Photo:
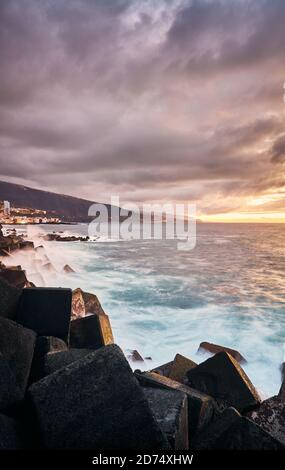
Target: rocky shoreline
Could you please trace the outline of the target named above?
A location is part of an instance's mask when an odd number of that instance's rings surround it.
[[[5,267],[5,262],[0,265],[0,369],[1,373],[0,392],[0,449],[46,449],[147,450],[262,449],[285,449],[285,367],[281,370],[283,382],[279,394],[263,401],[241,366],[247,361],[239,351],[204,342],[198,348],[209,353],[210,357],[199,364],[179,354],[170,362],[147,372],[133,371],[119,346],[115,344],[109,318],[96,295],[79,289],[47,288],[37,287],[29,281],[20,266]],[[7,257],[17,250],[30,250],[31,254],[43,249],[15,234],[4,237],[0,229],[0,256]],[[129,360],[139,363],[145,360],[138,351],[132,351]]]

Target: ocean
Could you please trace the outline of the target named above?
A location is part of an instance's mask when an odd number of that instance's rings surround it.
[[[45,242],[37,238],[39,232],[63,231],[64,233],[87,234],[87,225],[63,226],[32,226],[20,228],[21,232],[28,230],[28,237],[45,246],[47,255],[57,270],[57,274],[42,272],[39,263],[23,252],[16,254],[11,263],[21,263],[31,280],[36,270],[41,271],[43,278],[42,283],[48,286],[78,287],[96,294],[111,321],[115,340],[128,355],[128,350],[137,349],[142,356],[153,358],[143,364],[131,364],[135,368],[150,368],[171,360],[178,351],[197,362],[204,361],[207,356],[196,353],[201,341],[209,341],[239,350],[248,362],[244,367],[246,372],[260,392],[265,397],[277,394],[281,383],[280,365],[284,361],[285,317],[285,225],[251,224],[201,224],[197,225],[197,243],[193,251],[178,251],[176,240],[161,240],[107,241],[103,239],[93,242]],[[62,267],[68,263],[77,273],[63,274]]]

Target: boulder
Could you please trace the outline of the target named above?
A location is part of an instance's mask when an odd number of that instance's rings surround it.
[[[169,375],[171,368],[173,364],[173,361],[171,361],[162,365],[152,369],[151,372],[153,372],[160,375],[167,377],[169,377]]]
[[[13,318],[15,317],[16,313],[17,306],[21,295],[22,290],[13,286],[8,283],[2,278],[0,276],[0,317]]]
[[[93,352],[88,355],[32,385],[28,392],[28,405],[36,415],[40,434],[45,447],[51,449],[57,448],[66,449],[90,449],[94,451],[127,449],[134,450],[169,449],[169,444],[156,421],[127,361],[119,347],[115,345],[111,345]]]
[[[145,387],[143,390],[152,411],[156,419],[162,430],[168,439],[172,449],[175,450],[188,450],[189,446],[188,429],[188,419],[187,398],[186,394],[175,390],[154,388],[150,387]]]
[[[5,318],[0,318],[0,350],[2,357],[2,364],[6,361],[9,369],[14,376],[17,387],[16,399],[12,398],[12,401],[16,401],[23,398],[26,390],[32,362],[36,338],[36,335],[33,331],[23,327],[12,321]],[[12,383],[14,379],[10,378],[7,382]],[[4,364],[4,368],[7,369],[7,368]],[[9,374],[8,370],[6,373]]]
[[[235,408],[231,407],[226,409],[221,413],[207,426],[202,429],[195,437],[191,444],[191,448],[197,450],[215,450],[217,447],[216,441],[226,432],[231,425],[241,418],[240,414]]]
[[[218,450],[284,450],[284,445],[270,435],[254,422],[245,417],[241,417],[241,418],[233,422],[224,433],[221,434],[216,440],[214,448]]]
[[[129,355],[127,356],[129,360],[131,360],[133,362],[144,362],[144,360],[143,358],[137,350],[131,350]]]
[[[72,293],[71,289],[57,288],[28,288],[23,290],[17,310],[16,318],[19,323],[34,330],[39,336],[51,336],[59,338],[66,342],[68,338],[71,312],[71,303]]]
[[[113,336],[111,326],[107,315],[102,315],[94,314],[89,316],[88,316],[71,321],[70,326],[70,331],[69,344],[71,348],[97,349],[103,346],[114,343]]]
[[[36,340],[35,348],[34,353],[29,381],[29,383],[33,383],[46,375],[44,371],[45,371],[45,358],[47,354],[56,352],[57,351],[67,351],[67,344],[62,340],[56,337],[38,336]]]
[[[197,366],[197,364],[190,359],[189,359],[182,355],[178,354],[176,354],[172,365],[170,370],[169,377],[170,379],[183,383],[187,372]]]
[[[17,422],[13,419],[0,413],[0,450],[14,450],[24,448],[20,438],[19,426]]]
[[[186,394],[188,402],[188,427],[189,439],[191,440],[197,431],[207,425],[211,421],[216,410],[216,405],[213,399],[205,394],[202,393],[178,382],[172,380],[166,377],[153,372],[145,372],[135,371],[136,377],[143,387],[154,387],[171,390],[176,390]]]
[[[82,291],[82,289],[78,288],[72,292],[72,319],[75,319],[86,316],[86,315],[91,313],[98,314],[105,314],[104,310],[103,310],[99,301],[96,295]]]
[[[24,288],[27,284],[28,282],[25,271],[23,270],[6,268],[6,269],[0,271],[0,277],[10,284],[16,287],[20,288]]]
[[[43,359],[43,366],[41,372],[41,378],[45,377],[70,364],[80,359],[93,352],[93,350],[87,349],[70,349],[65,351],[52,352],[45,355]]]
[[[247,414],[248,418],[253,421],[257,424],[265,431],[281,442],[285,445],[285,402],[276,396],[274,396],[262,402],[261,406],[258,409]]]
[[[187,372],[187,377],[189,386],[209,395],[230,407],[232,406],[241,412],[245,412],[255,408],[260,404],[261,400],[258,393],[245,373],[237,361],[229,354],[225,352],[220,352]]]
[[[220,352],[226,352],[231,355],[234,359],[240,363],[247,363],[246,359],[236,350],[226,347],[211,343],[207,342],[202,342],[199,347],[198,349],[198,353],[201,352],[208,352],[214,355]]]

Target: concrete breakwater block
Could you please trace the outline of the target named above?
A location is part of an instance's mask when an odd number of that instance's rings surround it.
[[[28,283],[28,281],[24,270],[12,269],[7,268],[1,271],[0,272],[0,277],[2,278],[11,285],[12,285],[19,288],[24,288]]]
[[[11,285],[4,280],[5,279],[0,278],[0,317],[9,318],[13,319],[16,315],[16,311],[21,294],[22,290]]]
[[[19,430],[18,423],[13,419],[2,414],[0,414],[0,450],[14,450],[23,448],[23,445],[19,436]]]
[[[69,344],[71,348],[97,349],[103,346],[111,344],[114,342],[112,331],[108,315],[102,315],[94,314],[71,321],[70,326],[70,331]]]
[[[152,411],[157,421],[165,435],[166,435],[173,450],[188,450],[189,446],[188,427],[188,417],[187,398],[186,394],[176,390],[154,388],[150,387],[145,387],[143,390]]]
[[[136,380],[129,365],[120,348],[116,345],[109,345],[92,353],[32,385],[28,391],[28,397],[31,408],[36,414],[39,430],[44,446],[48,448],[83,449],[103,450],[110,449],[150,450],[169,449],[169,444],[152,414],[144,394]]]
[[[187,372],[197,366],[197,364],[193,361],[182,355],[178,354],[176,354],[172,365],[170,369],[169,376],[170,379],[175,380],[181,383],[183,383],[184,380]]]
[[[27,288],[22,291],[22,293],[17,310],[16,320],[23,325],[34,330],[39,336],[50,336],[57,337],[67,342],[69,331],[69,326],[71,314],[71,303],[72,293],[71,289],[57,288]]]
[[[257,410],[247,414],[248,418],[258,424],[262,429],[270,434],[285,445],[285,402],[276,396],[274,396],[262,402],[261,406]]]
[[[135,371],[135,375],[143,387],[147,387],[148,386],[171,390],[176,390],[186,394],[188,402],[188,429],[190,442],[196,432],[211,421],[216,410],[216,405],[214,400],[207,395],[166,377],[153,372],[145,372]]]
[[[201,342],[197,352],[208,352],[212,354],[216,354],[220,352],[226,352],[231,355],[234,359],[240,363],[247,363],[246,359],[241,355],[239,351],[230,348],[207,342]]]
[[[202,429],[195,437],[192,443],[191,448],[198,450],[214,450],[216,447],[216,442],[228,429],[231,425],[241,418],[240,414],[235,408],[231,407],[226,409],[220,414],[207,426]]]
[[[281,379],[282,381],[280,389],[278,396],[281,400],[285,401],[285,364],[284,362],[281,366]]]
[[[68,349],[66,343],[62,340],[58,338],[49,336],[38,336],[36,340],[34,353],[29,381],[30,384],[36,381],[45,376],[44,372],[45,362],[45,357],[48,353],[52,353],[56,351],[65,351]]]
[[[153,372],[166,377],[170,377],[169,376],[173,363],[173,361],[169,361],[171,362],[166,363],[152,369],[151,372]]]
[[[87,349],[70,349],[65,351],[52,352],[45,355],[43,359],[42,367],[41,372],[41,378],[48,376],[60,369],[67,366],[72,363],[78,360],[83,358],[87,355],[93,352],[93,350]]]
[[[91,313],[96,314],[103,314],[105,313],[96,295],[91,293],[84,292],[81,288],[76,288],[72,293],[72,320],[78,318],[85,317],[86,315]]]
[[[35,344],[36,338],[36,333],[29,329],[25,328],[11,320],[0,318],[0,351],[3,357],[7,362],[10,369],[15,376],[15,380],[22,399],[25,393],[31,367]]]
[[[11,406],[16,404],[22,400],[23,395],[17,383],[15,375],[12,369],[11,369],[7,360],[0,351],[0,378],[1,376],[0,385],[0,411],[5,411]]]
[[[261,403],[261,398],[249,379],[237,361],[232,356],[225,352],[220,352],[194,368],[187,372],[188,383],[190,387],[194,388],[213,397],[218,401],[223,402],[228,406],[232,406],[242,413],[253,409]]]
[[[241,418],[232,423],[224,433],[222,433],[215,443],[215,449],[220,450],[284,450],[285,448],[283,444],[252,421],[245,417],[241,417]]]

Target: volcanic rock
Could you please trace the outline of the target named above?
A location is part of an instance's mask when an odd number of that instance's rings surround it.
[[[174,390],[161,389],[157,388],[145,387],[143,390],[152,411],[157,421],[165,435],[166,435],[173,450],[186,450],[189,448],[188,427],[188,420],[187,397],[184,393]]]
[[[253,409],[260,404],[261,400],[256,390],[239,364],[231,355],[225,352],[220,352],[192,369],[187,374],[188,382],[189,386],[194,388],[213,397],[218,401],[224,403],[228,406],[232,406],[242,413]]]
[[[211,353],[212,354],[216,354],[220,352],[226,352],[231,355],[234,359],[240,363],[245,363],[247,362],[245,358],[236,350],[222,346],[207,342],[201,342],[197,352],[204,352],[206,351]]]
[[[169,449],[169,444],[153,416],[146,399],[134,376],[128,363],[119,347],[115,345],[110,345],[92,353],[32,385],[28,392],[31,408],[36,414],[37,419],[44,446],[48,448],[77,449],[90,449],[94,451],[127,449],[134,450]]]
[[[71,314],[71,303],[72,293],[71,289],[57,288],[28,288],[23,290],[17,310],[17,321],[21,324],[36,331],[39,336],[53,336],[61,339],[66,342],[68,338],[70,318]]]
[[[114,343],[112,331],[108,315],[103,315],[93,314],[88,316],[71,321],[70,326],[70,331],[69,344],[71,348],[95,349]]]
[[[197,364],[190,359],[186,358],[186,357],[179,354],[176,354],[172,365],[170,370],[169,377],[170,379],[183,383],[187,372],[197,366]]]

